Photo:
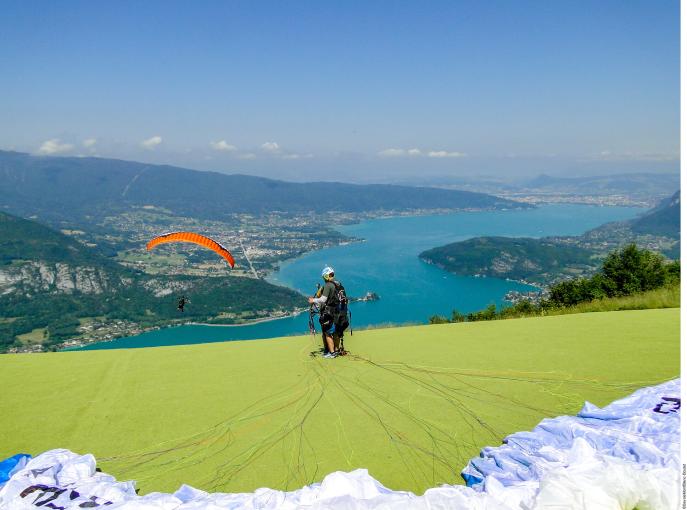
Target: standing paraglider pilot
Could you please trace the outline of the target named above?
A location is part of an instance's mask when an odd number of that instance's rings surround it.
[[[320,310],[320,317],[319,321],[322,328],[322,333],[326,351],[324,355],[325,358],[334,358],[339,354],[340,342],[345,330],[349,326],[347,305],[348,303],[343,285],[334,278],[334,269],[328,266],[322,270],[322,277],[325,282],[324,286],[320,288],[316,296],[307,298],[309,303],[318,305]]]

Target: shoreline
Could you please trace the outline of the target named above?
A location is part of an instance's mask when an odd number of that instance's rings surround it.
[[[188,322],[181,324],[181,326],[186,325],[200,326],[219,327],[238,327],[249,326],[261,323],[269,322],[287,318],[296,317],[307,311],[307,309],[303,309],[297,313],[292,313],[288,315],[277,316],[267,317],[257,319],[253,319],[245,322],[244,323],[234,324],[206,323],[202,322]]]
[[[197,326],[220,327],[238,327],[249,326],[298,316],[307,311],[309,309],[305,308],[298,312],[287,315],[266,317],[257,319],[253,319],[239,324],[224,324],[197,322],[191,322],[175,323],[164,325],[160,325],[142,329],[140,332],[133,335],[126,335],[118,337],[88,342],[78,345],[71,345],[62,347],[59,351],[66,351],[80,348],[89,345],[100,343],[105,343],[124,338],[128,338],[153,331],[170,328],[176,328],[184,326]]]
[[[400,211],[378,211],[356,214],[352,221],[343,221],[334,223],[331,227],[345,237],[341,240],[327,247],[354,244],[368,242],[365,238],[349,236],[337,228],[352,225],[357,225],[367,221],[374,221],[398,218],[448,215],[463,212],[478,212],[500,210],[495,208],[478,209],[466,208],[457,209],[424,209]],[[100,343],[106,343],[123,338],[140,335],[156,330],[186,326],[203,326],[225,328],[243,327],[295,317],[307,312],[309,308],[304,308],[298,312],[285,315],[267,317],[250,320],[237,324],[229,324],[198,322],[171,323],[144,328],[134,335],[127,335],[84,343],[78,346],[62,347],[60,351],[68,350]],[[264,275],[262,279],[271,284],[281,286],[300,292],[273,277],[281,271],[283,265],[288,265],[318,250],[314,249],[305,251],[297,256],[278,261],[276,267]],[[539,208],[535,205],[528,205],[524,207],[515,207],[509,210],[518,211]],[[443,271],[449,274],[455,274],[441,267],[436,265]],[[524,283],[536,288],[538,286],[528,283]]]

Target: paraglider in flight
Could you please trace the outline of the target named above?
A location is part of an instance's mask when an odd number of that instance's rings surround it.
[[[178,300],[178,304],[177,307],[179,311],[183,313],[185,305],[190,301],[185,296],[181,296]]]
[[[197,244],[213,250],[226,260],[231,267],[234,268],[235,261],[232,255],[224,246],[210,238],[193,232],[173,232],[158,236],[147,243],[146,247],[148,251],[160,244],[174,242],[188,242]]]

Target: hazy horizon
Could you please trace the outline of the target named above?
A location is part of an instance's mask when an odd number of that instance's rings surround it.
[[[290,178],[271,175],[263,175],[237,171],[229,171],[219,168],[198,168],[172,163],[155,163],[123,158],[107,157],[96,155],[81,155],[77,156],[63,155],[43,155],[11,150],[0,148],[0,153],[11,153],[40,158],[79,159],[96,159],[124,161],[128,163],[158,166],[169,166],[191,171],[206,172],[212,172],[228,175],[242,175],[268,178],[290,182],[298,182],[303,183],[323,181],[356,184],[392,184],[416,186],[432,186],[470,184],[488,183],[495,184],[522,184],[535,178],[545,176],[567,179],[577,179],[631,175],[650,175],[663,176],[672,175],[677,178],[679,188],[680,171],[671,169],[661,170],[650,172],[640,170],[636,171],[620,168],[618,172],[594,173],[585,173],[573,174],[569,172],[560,173],[550,172],[541,172],[533,174],[503,175],[485,173],[481,174],[459,175],[454,173],[436,174],[416,174],[386,177],[374,176],[369,176],[358,179],[337,179],[333,176],[314,174],[309,178]]]

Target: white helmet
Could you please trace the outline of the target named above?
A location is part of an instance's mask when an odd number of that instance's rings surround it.
[[[322,271],[321,276],[326,280],[334,276],[334,270],[331,266],[326,266]]]

